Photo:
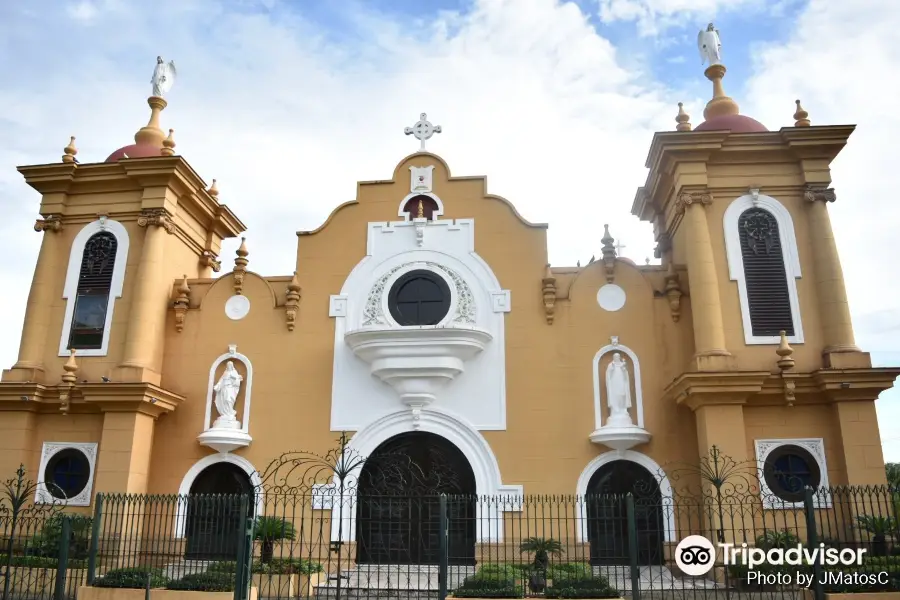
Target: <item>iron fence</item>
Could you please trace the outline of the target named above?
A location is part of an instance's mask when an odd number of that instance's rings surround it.
[[[749,479],[735,478],[731,468],[704,476],[702,470],[682,479],[671,469],[664,485],[636,483],[628,493],[594,493],[581,496],[482,496],[428,493],[428,486],[419,486],[418,493],[373,494],[348,479],[299,478],[307,484],[290,486],[284,478],[261,476],[261,486],[242,494],[169,496],[98,494],[90,514],[79,514],[48,497],[35,504],[40,488],[24,479],[23,469],[7,483],[6,500],[1,506],[0,600],[76,598],[81,586],[142,589],[150,596],[163,589],[225,592],[240,600],[248,600],[252,587],[261,599],[363,599],[525,598],[740,599],[813,597],[820,600],[829,592],[900,591],[900,490],[886,486],[799,488],[786,501]],[[796,552],[795,564],[777,565],[773,559]]]

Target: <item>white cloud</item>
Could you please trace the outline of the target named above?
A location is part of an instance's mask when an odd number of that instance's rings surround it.
[[[693,23],[698,24],[706,22],[725,11],[739,13],[748,18],[755,12],[763,10],[784,10],[782,5],[792,0],[784,0],[777,4],[763,0],[598,0],[598,15],[603,22],[610,23],[618,21],[635,22],[643,35],[655,35],[669,28]]]
[[[91,29],[75,15],[63,23],[57,13],[19,15],[0,24],[0,34],[23,48],[18,86],[0,89],[0,140],[0,196],[8,200],[0,236],[28,261],[2,261],[0,275],[8,292],[0,302],[8,323],[20,324],[40,237],[30,229],[39,201],[12,166],[57,161],[69,135],[77,135],[80,161],[97,161],[129,142],[135,130],[146,122],[150,72],[156,54],[176,60],[180,73],[162,124],[176,129],[177,149],[207,181],[217,177],[222,198],[248,225],[251,268],[270,275],[293,271],[297,230],[316,228],[336,205],[355,196],[356,181],[387,178],[398,161],[418,146],[401,132],[424,111],[445,130],[428,144],[459,175],[489,175],[490,192],[508,197],[528,220],[550,222],[551,262],[562,265],[598,255],[604,222],[628,246],[624,253],[639,263],[652,254],[650,227],[629,215],[635,188],[645,180],[644,161],[653,131],[673,129],[677,101],[692,98],[649,79],[639,63],[623,63],[614,46],[596,33],[574,3],[559,5],[551,0],[481,0],[466,14],[448,12],[414,26],[356,7],[340,15],[344,21],[329,32],[269,0],[257,10],[227,11],[214,1],[140,3],[107,0],[90,16]],[[860,322],[898,296],[897,282],[881,276],[884,262],[875,240],[890,248],[890,217],[898,216],[892,197],[890,141],[900,132],[900,125],[889,109],[897,84],[888,80],[900,62],[891,41],[899,16],[884,3],[868,0],[845,9],[832,2],[810,4],[789,46],[763,51],[750,95],[740,99],[746,110],[774,128],[789,123],[794,95],[802,97],[815,123],[859,120],[860,128],[835,169],[839,200],[833,209],[855,315]],[[703,20],[726,3],[715,0],[601,0],[609,20],[626,18],[646,24],[689,18]],[[18,335],[0,340],[0,364],[13,364]],[[874,315],[871,333],[900,322],[900,314]],[[896,348],[890,337],[864,333],[859,340]],[[223,248],[224,267],[230,267],[236,241]],[[0,57],[4,73],[17,70],[8,57]],[[670,48],[673,55],[694,51],[692,39],[686,49]],[[728,6],[757,6],[756,0],[745,0]],[[695,124],[702,107],[694,101]],[[727,81],[734,94],[741,82]]]

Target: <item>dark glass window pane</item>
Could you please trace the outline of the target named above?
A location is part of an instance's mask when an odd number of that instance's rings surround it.
[[[769,455],[763,469],[764,478],[769,488],[775,496],[787,502],[802,502],[805,495],[805,488],[809,486],[815,489],[821,484],[821,473],[816,459],[806,450],[798,446],[786,445],[777,448]]]
[[[56,453],[49,461],[44,473],[45,486],[51,495],[59,499],[68,499],[76,496],[84,490],[88,483],[90,474],[90,465],[86,456],[80,450],[69,448]]]
[[[69,341],[69,349],[101,349],[103,336],[117,249],[117,240],[110,232],[102,232],[94,235],[87,241],[82,258]]]
[[[428,271],[421,270],[410,272],[403,276],[394,284],[389,295],[389,308],[394,319],[402,326],[436,325],[448,314],[450,306],[450,290],[444,279],[435,273]]]
[[[101,349],[108,302],[108,295],[86,294],[79,293],[76,299],[73,317],[69,347],[76,349]]]

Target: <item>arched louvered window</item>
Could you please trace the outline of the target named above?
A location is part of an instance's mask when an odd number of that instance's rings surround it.
[[[68,345],[69,349],[101,349],[103,344],[103,337],[118,246],[117,238],[111,232],[100,232],[90,237],[86,243],[82,258]]]
[[[777,220],[772,213],[762,208],[752,207],[743,212],[738,219],[738,230],[746,287],[748,306],[753,336],[778,336],[783,329],[788,337],[794,335],[794,324],[782,243]]]

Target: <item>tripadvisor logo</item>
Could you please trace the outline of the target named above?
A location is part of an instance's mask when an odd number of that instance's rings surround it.
[[[675,560],[678,567],[688,576],[699,576],[707,573],[712,569],[721,548],[723,564],[727,566],[734,565],[742,565],[751,570],[762,564],[800,566],[805,565],[842,566],[857,566],[862,564],[866,549],[846,549],[826,548],[823,543],[816,548],[808,548],[799,543],[796,547],[767,549],[751,547],[747,544],[719,543],[715,545],[706,537],[698,535],[691,535],[680,541],[675,550]]]

